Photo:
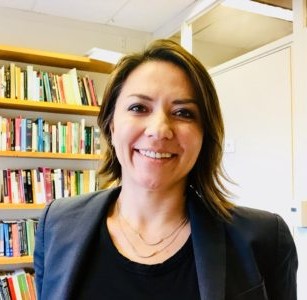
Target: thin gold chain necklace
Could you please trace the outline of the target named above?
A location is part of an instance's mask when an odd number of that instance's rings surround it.
[[[149,258],[154,256],[158,254],[170,246],[175,240],[188,222],[188,218],[186,217],[185,217],[183,222],[181,222],[179,227],[177,226],[175,231],[173,231],[172,235],[173,235],[172,239],[165,245],[162,247],[148,254],[141,254],[138,250],[130,240],[126,234],[121,221],[122,218],[117,205],[117,215],[120,228],[121,231],[125,239],[128,243],[136,256],[140,258]],[[169,239],[171,236],[170,234]],[[164,240],[166,240],[165,237]]]
[[[184,217],[172,231],[165,236],[159,239],[158,241],[154,242],[150,242],[145,239],[142,234],[135,229],[122,214],[120,209],[120,205],[118,201],[117,200],[116,207],[118,215],[128,226],[142,241],[145,245],[150,246],[155,246],[160,244],[171,237],[173,235],[174,235],[181,226],[186,223],[187,217]]]

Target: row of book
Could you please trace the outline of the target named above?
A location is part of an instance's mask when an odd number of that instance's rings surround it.
[[[40,70],[34,70],[33,66],[29,65],[24,69],[12,62],[7,65],[0,66],[0,98],[9,98],[14,99],[38,101],[79,105],[98,106],[98,100],[95,85],[93,79],[90,79],[88,75],[84,76],[78,76],[76,68],[74,68],[63,74],[57,74]]]
[[[0,151],[8,151],[6,150],[17,151],[44,152],[82,154],[101,154],[101,148],[100,129],[96,126],[87,126],[83,117],[79,122],[66,122],[66,124],[59,122],[52,124],[41,117],[36,119],[26,118],[19,116],[15,118],[5,117],[0,116]]]
[[[35,244],[35,234],[37,229],[38,221],[37,219],[22,219],[18,220],[4,220],[0,221],[0,257],[12,257],[29,256],[33,256]]]
[[[0,299],[7,300],[35,300],[37,299],[35,282],[33,274],[27,272],[23,269],[19,269],[14,271],[0,274]]]
[[[4,169],[0,170],[0,203],[25,204],[42,204],[49,203],[54,199],[79,195],[97,190],[98,184],[96,174],[96,170],[79,170],[55,169],[44,167],[40,167],[32,169]]]

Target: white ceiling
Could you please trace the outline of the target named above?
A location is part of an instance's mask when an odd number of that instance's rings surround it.
[[[122,27],[137,30],[148,32],[154,32],[171,19],[175,18],[178,14],[195,2],[195,0],[109,0],[0,0],[0,7],[4,7],[11,8],[38,13],[69,18],[79,20]]]
[[[176,20],[179,26],[178,21],[184,12],[189,12],[203,3],[209,3],[209,0],[127,0],[0,0],[0,7],[29,11],[36,13],[62,17],[108,25],[117,26],[147,32],[154,34],[158,32],[167,32],[167,26]],[[292,26],[291,22],[246,12],[231,8],[218,5],[215,8],[197,18],[193,23],[193,36],[195,43],[200,46],[193,52],[202,56],[202,61],[207,67],[211,67],[285,36],[292,32]],[[173,36],[179,40],[180,34],[179,32]],[[263,2],[279,2],[270,0],[258,1]]]

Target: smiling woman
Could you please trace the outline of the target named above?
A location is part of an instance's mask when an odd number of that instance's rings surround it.
[[[100,173],[111,182],[117,181],[118,187],[68,199],[58,199],[47,206],[40,220],[36,236],[35,264],[38,299],[96,299],[99,294],[105,299],[154,299],[259,300],[276,299],[283,300],[296,299],[296,281],[297,259],[295,245],[285,222],[277,215],[258,210],[234,206],[228,199],[228,193],[222,184],[223,174],[221,166],[224,127],[218,99],[214,86],[207,72],[198,60],[179,45],[168,40],[158,40],[149,45],[145,52],[124,56],[115,68],[105,91],[98,121],[106,146],[103,164]],[[67,232],[64,238],[63,231]]]

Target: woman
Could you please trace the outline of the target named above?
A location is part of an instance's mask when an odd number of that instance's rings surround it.
[[[297,256],[292,237],[284,221],[278,216],[267,212],[235,206],[227,200],[228,193],[222,183],[223,177],[221,166],[224,131],[222,118],[216,91],[208,74],[200,62],[177,44],[168,40],[160,40],[152,43],[143,53],[126,56],[119,62],[111,76],[105,92],[98,122],[105,140],[105,160],[100,173],[111,182],[119,182],[118,187],[68,199],[56,200],[47,206],[41,218],[36,238],[35,265],[38,299],[200,299],[212,300],[233,299],[260,300],[265,299],[296,300],[296,284]]]

